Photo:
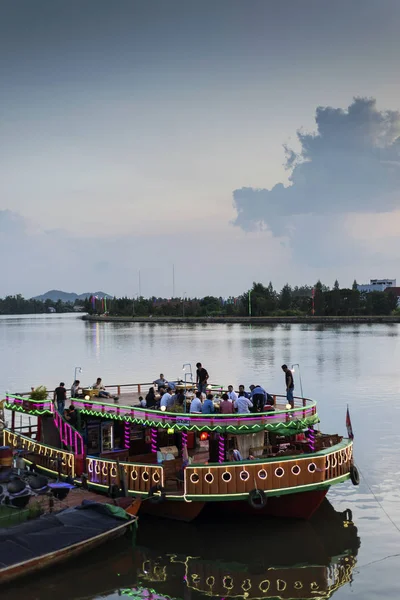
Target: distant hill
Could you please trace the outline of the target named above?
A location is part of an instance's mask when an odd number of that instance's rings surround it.
[[[72,302],[72,303],[76,300],[83,300],[93,295],[97,296],[100,298],[106,297],[104,298],[110,299],[114,297],[101,291],[93,292],[81,293],[83,294],[70,293],[58,290],[50,290],[50,291],[32,298],[34,300],[44,301],[49,300],[53,302],[60,300],[64,302]]]

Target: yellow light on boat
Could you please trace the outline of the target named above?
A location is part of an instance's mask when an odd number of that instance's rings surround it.
[[[211,385],[207,385],[207,389],[210,390],[212,389],[212,386]]]
[[[286,405],[286,409],[288,409],[288,410],[292,408],[291,404],[287,403]]]
[[[160,409],[161,407],[161,411],[165,412],[166,410],[166,406],[161,406]]]
[[[90,400],[90,396],[88,395],[86,395],[85,398],[85,400]]]
[[[167,433],[170,434],[174,434],[174,429],[172,428],[168,428]]]

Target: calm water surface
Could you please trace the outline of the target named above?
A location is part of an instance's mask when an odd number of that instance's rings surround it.
[[[142,598],[196,598],[205,597],[281,598],[327,597],[325,590],[332,589],[334,598],[397,599],[400,595],[400,530],[399,404],[400,378],[398,366],[400,360],[399,325],[284,325],[268,326],[226,325],[88,324],[73,315],[42,315],[17,317],[0,317],[0,337],[1,391],[23,392],[42,383],[53,389],[62,379],[69,385],[73,378],[75,365],[82,367],[81,382],[91,384],[98,375],[108,384],[152,381],[161,371],[170,379],[181,376],[183,363],[201,361],[210,373],[212,382],[224,384],[263,384],[270,392],[283,393],[284,383],[280,365],[300,363],[304,395],[317,400],[324,432],[345,434],[345,410],[349,403],[355,436],[355,458],[363,477],[359,488],[349,483],[332,488],[328,495],[330,503],[315,522],[306,524],[265,522],[179,524],[141,519],[136,549],[126,540],[96,553],[91,558],[34,579],[1,594],[1,598],[27,599],[68,598],[117,598],[123,596]],[[348,508],[352,511],[355,528],[344,529],[339,515]],[[303,592],[293,587],[299,576],[299,563],[304,565],[302,572]],[[321,580],[321,567],[330,564],[330,580]],[[345,568],[338,565],[347,563],[353,581],[346,583]],[[300,394],[299,370],[295,369],[296,393]],[[340,582],[335,592],[335,580]]]

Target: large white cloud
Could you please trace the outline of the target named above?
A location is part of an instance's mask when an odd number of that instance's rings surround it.
[[[306,133],[299,131],[297,135],[300,146],[299,153],[287,149],[287,167],[291,172],[289,179],[290,185],[286,187],[280,182],[270,190],[250,188],[236,189],[233,194],[234,203],[237,213],[235,224],[246,230],[268,227],[275,235],[289,234],[296,215],[338,215],[348,213],[367,213],[391,211],[400,208],[400,113],[396,111],[378,111],[375,99],[355,98],[347,110],[328,107],[319,107],[316,112],[316,133]]]

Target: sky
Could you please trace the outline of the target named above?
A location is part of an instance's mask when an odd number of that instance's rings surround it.
[[[0,5],[0,296],[17,293],[30,297],[50,289],[80,292],[101,290],[114,295],[175,296],[240,295],[256,281],[276,286],[310,284],[320,279],[329,286],[337,279],[342,286],[381,277],[400,278],[400,77],[400,3],[396,0],[279,0],[120,0],[114,3],[104,0],[4,0]]]

